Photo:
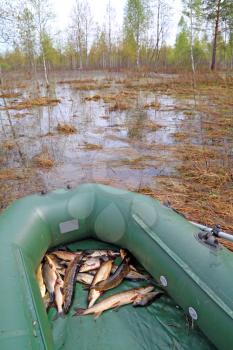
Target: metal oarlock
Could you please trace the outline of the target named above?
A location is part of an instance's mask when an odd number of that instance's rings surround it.
[[[224,232],[219,229],[221,229],[220,225],[215,225],[214,228],[210,228],[208,227],[195,222],[190,221],[190,223],[191,223],[199,228],[204,231],[210,234],[208,235],[211,236],[221,238],[231,242],[233,242],[233,234],[227,233]]]

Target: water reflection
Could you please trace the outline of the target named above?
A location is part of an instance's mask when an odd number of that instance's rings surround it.
[[[159,175],[175,175],[178,161],[172,156],[172,152],[162,147],[173,145],[176,141],[172,134],[179,129],[184,120],[184,114],[173,109],[162,110],[166,106],[173,106],[177,101],[165,96],[157,96],[153,94],[144,92],[138,93],[137,97],[131,98],[129,109],[120,111],[109,111],[110,104],[101,99],[97,101],[85,101],[85,97],[97,94],[110,94],[117,91],[115,86],[105,91],[84,91],[76,90],[68,84],[54,84],[47,90],[40,86],[31,84],[30,97],[44,96],[60,99],[62,103],[41,107],[35,107],[28,110],[12,110],[9,118],[9,111],[1,111],[1,128],[0,137],[2,142],[6,139],[13,137],[17,143],[17,147],[20,157],[15,164],[14,152],[9,152],[6,166],[12,163],[13,157],[15,166],[22,166],[23,156],[33,167],[33,160],[36,155],[47,152],[55,162],[55,166],[50,169],[35,169],[40,174],[45,186],[49,189],[63,186],[68,183],[75,184],[85,181],[93,181],[118,182],[136,189],[138,186],[151,184],[153,177]],[[77,130],[75,134],[66,135],[58,133],[57,128],[58,123],[67,123],[73,125]],[[142,108],[145,104],[156,100],[161,103],[161,110],[147,109]],[[157,150],[155,145],[161,145]]]

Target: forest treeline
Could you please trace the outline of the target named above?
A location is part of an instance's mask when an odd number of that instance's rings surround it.
[[[175,11],[172,0],[127,0],[124,10],[124,16],[123,21],[116,17],[113,1],[109,0],[106,11],[102,16],[105,20],[103,26],[95,22],[90,0],[74,0],[69,22],[64,32],[55,32],[54,27],[55,16],[49,0],[16,0],[10,1],[0,0],[0,39],[2,46],[0,57],[1,70],[24,69],[33,73],[43,68],[47,80],[48,71],[58,69],[100,69],[143,68],[158,71],[199,70],[233,69],[233,0],[182,0],[183,12],[178,25],[177,35],[174,45],[168,45],[169,34],[177,29],[171,26],[172,19]]]

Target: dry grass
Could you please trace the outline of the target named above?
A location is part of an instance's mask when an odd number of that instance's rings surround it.
[[[3,147],[8,150],[13,150],[16,146],[15,142],[12,140],[8,140],[3,143]]]
[[[129,103],[126,102],[116,101],[114,104],[109,106],[109,112],[116,111],[122,111],[130,109],[130,107]]]
[[[148,103],[144,105],[145,110],[146,109],[151,109],[149,108],[154,109],[159,109],[161,105],[159,102],[150,102],[152,103]]]
[[[106,115],[102,116],[100,116],[100,118],[108,120],[109,118],[110,120],[110,116]]]
[[[77,130],[75,126],[71,124],[65,123],[58,123],[57,127],[57,131],[62,134],[73,134],[77,132]]]
[[[34,99],[30,99],[15,103],[10,104],[6,107],[0,108],[3,110],[9,109],[18,110],[29,109],[34,107],[43,106],[56,105],[61,102],[59,99],[53,99],[45,97],[41,97]]]
[[[41,168],[45,169],[49,169],[53,167],[55,163],[54,160],[53,161],[48,153],[49,152],[41,152],[40,154],[36,155],[33,159],[34,164],[38,167]]]
[[[0,180],[16,180],[23,179],[25,176],[21,170],[13,168],[9,168],[5,169],[0,169]]]
[[[193,115],[193,111],[185,111],[184,114],[186,116],[192,116]]]
[[[96,144],[86,143],[84,146],[85,149],[90,150],[102,150],[103,148],[103,146],[99,144]]]
[[[22,93],[8,92],[2,92],[4,93],[0,93],[0,98],[16,98],[22,95],[20,94]]]
[[[5,81],[5,83],[1,85],[1,91],[4,90],[12,91],[13,90],[17,88],[20,89],[24,89],[28,88],[28,85],[25,83],[20,82],[16,82],[13,84],[12,85],[12,81]]]
[[[76,83],[72,85],[72,89],[73,88],[77,90],[83,91],[98,90],[106,89],[112,86],[110,85],[112,84],[108,83],[99,81],[91,80],[81,80],[83,81],[76,82]]]
[[[91,84],[89,83],[94,84],[95,84],[99,81],[92,79],[75,79],[71,80],[68,80],[58,81],[58,84]]]
[[[102,98],[101,97],[100,95],[92,95],[94,96],[89,96],[84,98],[85,101],[98,101]]]
[[[143,125],[144,128],[147,129],[149,130],[147,131],[153,131],[153,132],[158,130],[158,129],[162,127],[162,126],[151,120],[147,120]]]
[[[183,132],[177,132],[173,134],[173,137],[178,141],[183,141],[187,139],[189,135],[187,133]]]

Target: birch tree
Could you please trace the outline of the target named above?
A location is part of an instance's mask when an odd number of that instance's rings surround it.
[[[142,41],[143,35],[147,30],[149,26],[150,11],[149,13],[147,3],[145,0],[127,0],[125,9],[124,24],[124,30],[126,41],[131,41],[135,45],[136,51],[136,64],[138,68],[140,65],[140,49]]]
[[[18,16],[17,19],[17,23],[19,34],[19,42],[24,53],[26,57],[27,63],[28,65],[35,74],[36,72],[36,64],[35,60],[36,50],[35,43],[36,39],[35,30],[36,30],[34,18],[33,14],[30,10],[30,9],[26,7],[22,11]]]
[[[85,62],[85,67],[89,66],[88,65],[88,52],[89,40],[92,32],[93,20],[91,12],[91,8],[89,2],[86,0],[76,0],[72,10],[72,16],[71,14],[72,23],[71,28],[73,33],[73,37],[74,43],[76,47],[76,50],[79,56],[79,68],[82,69],[84,64],[83,63],[83,59]]]
[[[48,31],[48,25],[49,21],[54,18],[49,0],[29,0],[29,4],[31,5],[32,11],[34,18],[35,22],[35,26],[38,37],[39,46],[42,58],[43,64],[44,76],[47,87],[49,85],[48,73],[46,61],[46,56],[43,43],[44,34]]]

